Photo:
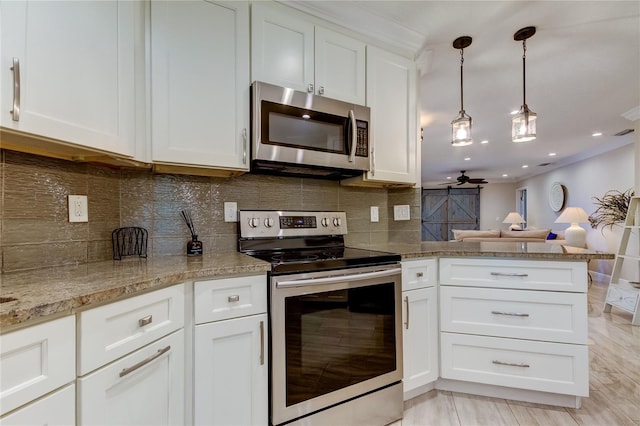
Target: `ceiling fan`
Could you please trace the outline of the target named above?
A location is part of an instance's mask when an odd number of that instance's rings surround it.
[[[458,182],[457,185],[470,184],[484,184],[489,183],[483,178],[472,178],[466,175],[465,176],[466,170],[461,170],[461,175],[456,178],[457,182]],[[442,184],[451,184],[451,182],[446,182]]]

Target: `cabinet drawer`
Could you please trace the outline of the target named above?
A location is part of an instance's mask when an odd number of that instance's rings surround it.
[[[0,414],[4,414],[61,386],[75,380],[75,316],[69,316],[59,319],[44,323],[6,334],[0,336]]]
[[[195,320],[196,324],[267,312],[267,278],[263,275],[254,276],[221,279],[196,282],[194,290],[195,306]]]
[[[569,293],[475,288],[444,286],[440,288],[441,324],[442,331],[546,341],[583,344],[587,344],[587,295],[583,293]]]
[[[556,393],[583,396],[588,396],[588,347],[583,345],[564,344],[446,333],[441,333],[441,374],[443,378]]]
[[[55,425],[75,425],[75,384],[70,384],[63,388],[15,411],[0,420],[0,425],[11,426]]]
[[[566,261],[499,259],[440,258],[440,285],[449,285],[483,287],[507,288],[575,292],[587,292],[587,265],[585,261],[570,262]]]
[[[424,259],[418,260],[402,261],[402,290],[404,291],[427,287],[435,286],[437,282],[437,260],[434,258],[430,259]]]
[[[162,337],[182,327],[184,323],[184,286],[181,284],[81,312],[79,316],[79,352],[78,375],[83,375],[99,367]]]
[[[640,291],[633,289],[626,289],[614,284],[609,285],[606,299],[606,303],[610,304],[616,307],[632,313],[636,311],[636,307],[639,303]]]
[[[184,424],[185,357],[184,330],[180,330],[161,339],[77,380],[78,405],[78,425],[179,425]]]

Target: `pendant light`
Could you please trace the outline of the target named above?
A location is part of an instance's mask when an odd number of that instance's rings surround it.
[[[464,61],[463,54],[463,49],[469,46],[472,42],[472,38],[468,36],[462,36],[453,41],[453,47],[460,50],[460,91],[461,105],[458,117],[452,121],[452,138],[451,142],[452,146],[466,146],[472,144],[473,142],[471,135],[472,120],[470,116],[465,113],[463,102],[463,65]]]
[[[526,142],[536,139],[536,124],[537,114],[530,110],[526,102],[526,83],[525,79],[526,75],[525,69],[526,51],[526,41],[536,33],[536,29],[533,25],[519,30],[514,34],[514,41],[522,41],[523,45],[522,67],[523,83],[523,104],[518,112],[512,119],[512,142]]]

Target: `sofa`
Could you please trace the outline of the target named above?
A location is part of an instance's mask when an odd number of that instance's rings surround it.
[[[555,244],[566,244],[566,240],[564,240],[564,232],[561,231],[553,232],[549,229],[540,229],[512,230],[460,230],[452,229],[454,237],[452,241],[469,242],[539,242]],[[550,239],[550,234],[556,235],[554,239]]]

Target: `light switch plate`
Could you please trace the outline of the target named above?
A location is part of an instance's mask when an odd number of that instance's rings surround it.
[[[69,222],[88,222],[88,199],[86,195],[68,195],[68,206]]]
[[[225,222],[237,222],[238,220],[237,206],[237,202],[224,202],[224,218]]]
[[[371,222],[379,222],[379,210],[378,206],[371,206],[370,209],[370,218]]]
[[[406,220],[410,220],[410,206],[408,205],[394,205],[394,220],[397,221]]]

